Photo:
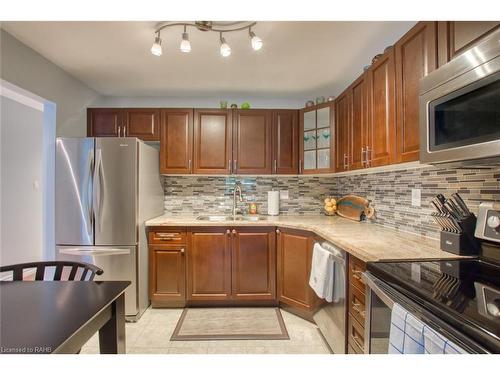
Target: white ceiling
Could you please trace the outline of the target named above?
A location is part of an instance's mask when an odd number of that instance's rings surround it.
[[[186,54],[179,52],[181,28],[170,28],[162,32],[163,54],[160,58],[149,53],[157,22],[2,22],[2,28],[33,49],[103,95],[118,96],[252,96],[292,98],[313,98],[319,95],[336,95],[361,73],[363,66],[369,64],[374,55],[383,51],[386,46],[391,45],[416,22],[333,22],[259,22],[254,28],[255,33],[263,39],[264,47],[258,52],[251,50],[247,31],[226,34],[226,38],[232,49],[230,58],[222,58],[219,53],[218,34],[190,30],[192,53]]]

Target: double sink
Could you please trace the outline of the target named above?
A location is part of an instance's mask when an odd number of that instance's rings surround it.
[[[254,215],[234,215],[236,216],[228,215],[203,215],[197,217],[196,220],[203,221],[215,222],[234,221],[259,221],[268,219],[264,216]]]

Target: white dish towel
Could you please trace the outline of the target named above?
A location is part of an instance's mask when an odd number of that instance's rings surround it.
[[[462,354],[467,352],[461,348],[419,320],[400,305],[395,303],[392,309],[391,320],[388,354]]]
[[[309,284],[318,296],[319,297],[331,303],[333,299],[334,277],[334,262],[329,251],[325,250],[320,244],[316,243],[313,248],[313,252]]]

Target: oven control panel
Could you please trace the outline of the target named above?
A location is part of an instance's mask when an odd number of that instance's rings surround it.
[[[481,203],[479,209],[478,217],[476,226],[475,235],[478,238],[484,239],[496,242],[500,242],[500,203],[486,202],[488,203]]]

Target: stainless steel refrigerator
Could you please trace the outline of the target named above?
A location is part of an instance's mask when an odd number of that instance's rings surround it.
[[[159,153],[157,149],[135,138],[57,138],[56,143],[55,225],[56,247],[56,259],[80,261],[94,264],[104,270],[103,275],[97,276],[94,280],[130,280],[131,284],[125,294],[127,320],[137,320],[149,305],[148,290],[148,250],[144,221],[163,213],[163,191],[159,171]]]

